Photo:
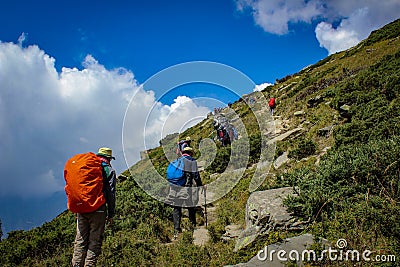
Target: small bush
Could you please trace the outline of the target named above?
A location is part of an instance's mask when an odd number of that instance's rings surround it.
[[[306,139],[302,139],[304,140],[301,140],[295,149],[289,151],[288,157],[294,158],[298,160],[299,160],[308,156],[313,155],[315,154],[317,147],[316,143],[312,140]]]

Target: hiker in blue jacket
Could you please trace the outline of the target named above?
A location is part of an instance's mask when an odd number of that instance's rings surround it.
[[[174,228],[175,232],[174,235],[174,239],[176,239],[178,235],[182,230],[181,227],[182,207],[187,207],[189,215],[189,220],[192,224],[193,228],[196,227],[196,219],[195,208],[197,204],[198,200],[198,187],[202,186],[202,182],[198,171],[197,162],[193,157],[193,149],[190,147],[185,147],[182,152],[182,154],[184,165],[183,169],[184,173],[183,178],[182,176],[183,181],[180,185],[176,185],[172,184],[170,188],[170,193],[168,197],[170,204],[174,207],[173,214]]]

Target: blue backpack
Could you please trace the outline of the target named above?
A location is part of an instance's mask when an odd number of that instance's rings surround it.
[[[181,157],[176,160],[170,163],[167,168],[167,179],[169,183],[175,185],[184,186],[186,182],[186,179],[184,173],[184,157]]]

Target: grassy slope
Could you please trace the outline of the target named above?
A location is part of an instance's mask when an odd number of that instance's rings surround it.
[[[290,151],[293,158],[284,168],[272,171],[259,190],[288,185],[302,186],[302,193],[299,198],[287,201],[288,207],[305,219],[312,218],[313,222],[308,231],[330,239],[346,238],[354,248],[379,249],[399,255],[399,236],[400,228],[396,219],[400,213],[398,185],[399,175],[398,150],[399,140],[396,136],[400,129],[399,64],[400,41],[399,36],[400,22],[397,21],[373,33],[370,37],[352,49],[332,55],[321,61],[281,80],[263,91],[267,98],[272,92],[278,99],[277,115],[289,120],[290,129],[303,123],[306,131],[300,136],[277,144],[276,156],[285,151]],[[183,239],[171,245],[167,245],[172,232],[171,209],[150,198],[130,179],[118,185],[117,218],[113,227],[107,229],[100,263],[105,266],[193,266],[218,266],[246,261],[266,244],[283,238],[289,233],[272,233],[245,251],[232,253],[234,242],[223,243],[219,240],[225,225],[232,223],[244,224],[244,209],[249,193],[247,189],[254,169],[249,168],[244,177],[228,195],[219,201],[218,220],[209,226],[212,242],[203,248],[198,248],[191,244],[191,234],[184,234]],[[0,242],[0,266],[69,266],[74,234],[74,216],[66,211],[52,221],[32,230],[11,232],[6,240]],[[232,106],[245,123],[249,132],[255,132],[251,137],[253,156],[250,162],[257,162],[257,146],[259,139],[254,118],[245,104],[239,100]],[[198,141],[213,135],[211,118],[187,130],[182,136],[190,135],[194,140],[194,147],[198,146]],[[315,166],[315,157],[304,161],[295,160],[297,155],[314,143],[317,154],[327,146],[333,147],[321,161],[320,167]],[[167,161],[161,147],[148,151],[154,167],[162,174],[166,172]],[[219,148],[219,161],[201,174],[205,181],[209,181],[209,175],[225,166],[229,156],[229,148]],[[132,167],[132,173],[145,176],[150,161],[142,160]],[[333,136],[327,137],[318,136],[317,130],[328,125],[336,125]],[[339,107],[344,104],[350,104],[351,121],[339,116]],[[313,108],[307,107],[307,100],[318,95],[324,96],[324,102]],[[305,116],[295,117],[293,112],[304,109]],[[188,223],[184,218],[184,225]]]

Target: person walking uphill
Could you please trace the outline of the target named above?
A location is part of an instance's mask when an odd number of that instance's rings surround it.
[[[186,147],[190,147],[190,145],[192,140],[191,140],[190,136],[188,136],[183,140],[179,141],[177,144],[177,148],[176,153],[179,157],[182,156],[183,150]]]
[[[175,240],[180,232],[182,232],[181,225],[182,207],[186,207],[188,209],[189,219],[193,227],[196,227],[196,217],[195,210],[198,200],[198,187],[202,186],[202,182],[198,171],[197,162],[193,157],[193,149],[190,147],[185,147],[182,152],[182,156],[170,164],[167,170],[167,178],[170,184],[170,192],[167,201],[174,207],[173,213],[174,231],[175,229],[174,238]],[[171,174],[172,172],[179,173],[178,175]]]
[[[270,113],[272,117],[274,115],[274,111],[276,107],[276,99],[272,96],[271,96],[268,103],[270,109]]]
[[[78,154],[69,159],[66,164],[64,170],[64,176],[66,183],[65,189],[68,199],[68,209],[77,215],[76,233],[72,263],[73,267],[84,267],[95,266],[99,255],[101,254],[101,249],[104,233],[106,223],[112,224],[112,219],[115,213],[115,198],[116,174],[110,163],[112,159],[116,159],[112,155],[112,149],[105,147],[99,149],[97,154],[90,152],[82,154]]]

